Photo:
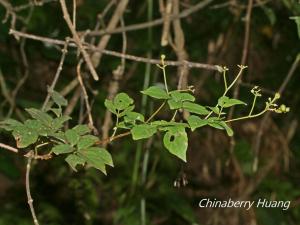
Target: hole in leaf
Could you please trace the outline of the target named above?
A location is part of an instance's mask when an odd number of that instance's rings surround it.
[[[170,142],[173,142],[175,140],[175,136],[173,134],[170,138]]]

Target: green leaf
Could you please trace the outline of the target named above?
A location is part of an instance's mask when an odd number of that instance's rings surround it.
[[[219,118],[215,117],[212,117],[208,119],[208,125],[217,129],[219,129],[223,130],[224,128],[225,127],[221,124],[222,122]]]
[[[31,130],[33,130],[39,134],[39,135],[43,136],[47,136],[52,130],[49,128],[44,126],[41,122],[37,120],[32,120],[30,119],[25,121],[24,125]]]
[[[223,120],[221,123],[221,124],[225,129],[228,135],[229,136],[233,136],[234,132],[233,131]]]
[[[225,130],[223,129],[225,129],[228,135],[229,136],[233,136],[233,132],[234,133],[232,129],[227,125],[225,121],[223,121],[216,117],[212,117],[208,119],[208,125],[217,129]]]
[[[261,6],[264,12],[268,18],[270,22],[271,25],[273,26],[275,24],[276,20],[276,15],[273,9],[269,7],[267,7],[263,5]]]
[[[23,125],[22,123],[16,120],[12,119],[7,119],[5,120],[0,122],[0,128],[4,129],[8,131],[11,131],[15,129],[15,128]]]
[[[174,91],[171,91],[170,94],[173,100],[179,102],[187,101],[191,101],[193,102],[195,101],[195,97],[192,95],[188,93],[182,92],[178,90]]]
[[[208,120],[202,119],[199,117],[194,115],[190,115],[192,116],[189,116],[187,120],[189,125],[190,125],[191,130],[193,131],[197,128],[199,128],[204,126],[208,124]]]
[[[136,106],[132,105],[128,107],[121,112],[122,113],[119,112],[118,116],[119,118],[124,116],[133,110],[135,107]]]
[[[150,137],[157,132],[157,127],[153,125],[143,124],[139,125],[137,125],[132,128],[131,131],[132,136],[133,140],[136,140],[148,138]]]
[[[71,130],[67,130],[65,133],[65,137],[66,136],[68,142],[73,146],[78,143],[80,137],[74,130],[70,129]]]
[[[85,160],[87,164],[101,171],[106,175],[106,170],[105,166],[106,164],[112,166],[113,166],[113,162],[111,156],[105,149],[96,147],[92,147],[94,148],[89,148],[78,152],[79,156],[80,156]]]
[[[35,131],[28,128],[26,126],[22,125],[23,126],[15,127],[15,128],[12,134],[13,134],[14,137],[17,143],[17,147],[20,148],[25,148],[32,144],[36,142],[38,138],[38,134]]]
[[[158,120],[159,121],[155,121],[150,124],[153,125],[154,125],[158,127],[163,127],[178,126],[187,127],[189,126],[185,123],[176,122],[172,121]]]
[[[294,17],[290,17],[290,19],[294,20],[297,26],[298,37],[300,38],[300,16],[296,16]]]
[[[51,96],[54,102],[60,107],[62,106],[66,106],[68,103],[68,101],[59,93],[55,91],[52,91]]]
[[[182,102],[178,102],[172,99],[168,100],[167,102],[169,106],[169,108],[173,110],[182,108],[183,104]]]
[[[106,99],[104,103],[105,106],[108,110],[114,114],[117,114],[117,112],[116,108],[111,100]]]
[[[169,95],[167,94],[165,90],[157,86],[152,86],[147,89],[143,91],[140,92],[142,93],[149,96],[153,98],[160,99],[169,99]]]
[[[47,126],[51,126],[51,123],[53,119],[51,116],[44,112],[40,110],[33,108],[27,108],[29,109],[25,109],[31,116],[33,118],[40,121],[45,125]]]
[[[83,165],[85,164],[85,160],[82,158],[74,154],[72,154],[68,155],[65,159],[65,160],[70,166],[73,170],[77,172],[76,167],[78,165]]]
[[[137,120],[143,122],[144,122],[144,116],[142,114],[135,112],[129,112],[125,115],[124,120],[124,121],[128,123],[129,122],[133,122]]]
[[[214,112],[214,113],[218,115],[220,112],[220,108],[219,110],[218,106],[213,107],[207,106],[207,108]]]
[[[183,104],[183,108],[192,113],[198,114],[201,115],[205,115],[209,114],[209,112],[204,106],[194,103],[188,102],[184,102]]]
[[[60,144],[55,146],[54,146],[51,151],[55,153],[56,155],[70,153],[74,151],[73,147],[68,144]]]
[[[60,117],[62,113],[62,109],[60,108],[51,108],[48,110],[46,111],[51,111],[58,117]]]
[[[63,124],[67,121],[71,119],[71,117],[63,115],[63,116],[56,118],[53,120],[51,126],[53,130],[57,130],[63,127]]]
[[[80,139],[77,145],[77,146],[79,150],[87,148],[93,145],[99,140],[98,137],[91,135],[86,135],[81,137],[80,138]]]
[[[111,155],[106,149],[98,147],[91,147],[87,149],[88,153],[89,151],[94,152],[96,152],[98,156],[99,157],[100,157],[103,163],[112,167],[114,167],[114,165],[113,160]]]
[[[188,145],[188,140],[187,135],[185,131],[184,127],[179,126],[177,127],[172,127],[168,130],[164,136],[163,141],[164,145],[168,150],[170,153],[176,156],[186,162],[186,153]]]
[[[223,96],[219,98],[218,101],[218,105],[224,108],[226,108],[230,107],[234,105],[247,105],[246,103],[237,99],[230,99],[230,98],[226,96]]]
[[[117,94],[113,101],[113,103],[114,107],[118,110],[123,110],[130,106],[132,103],[133,105],[134,100],[131,98],[125,93],[120,93],[118,94]]]
[[[83,135],[89,133],[90,131],[90,127],[89,129],[88,125],[83,125],[79,124],[81,125],[77,125],[71,129],[73,130],[79,135]]]
[[[63,142],[66,142],[67,140],[64,132],[60,131],[56,132],[52,132],[47,135],[55,138]]]

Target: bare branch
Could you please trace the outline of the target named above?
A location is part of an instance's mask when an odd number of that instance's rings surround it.
[[[134,61],[153,64],[158,64],[162,61],[159,59],[150,59],[143,57],[133,56],[135,55],[123,54],[115,51],[107,50],[100,50],[96,47],[92,45],[84,45],[84,48],[93,51],[100,51],[104,54],[117,57],[123,58]],[[169,66],[181,66],[185,65],[190,68],[199,68],[217,71],[221,71],[222,69],[220,66],[216,65],[207,64],[188,61],[168,61],[168,60],[164,63]],[[34,40],[52,44],[57,45],[64,45],[65,41],[43,37],[35,35],[29,34],[14,30],[10,29],[10,34],[17,36],[23,37]],[[70,43],[69,46],[73,47],[77,46],[73,44],[75,43]]]
[[[162,18],[147,22],[146,22],[138,24],[130,25],[123,28],[121,27],[115,29],[110,31],[106,30],[96,31],[92,31],[87,34],[88,35],[103,36],[101,35],[109,34],[120,33],[124,31],[128,32],[129,31],[134,31],[160,25],[164,23],[164,19]],[[192,14],[196,12],[205,7],[213,1],[214,0],[204,0],[195,5],[190,8],[183,11],[180,14],[176,15],[171,15],[170,17],[170,21],[175,20],[173,19],[178,19],[187,17]]]
[[[65,0],[60,0],[61,7],[63,12],[63,16],[73,36],[74,40],[83,56],[84,59],[90,71],[92,76],[96,81],[99,80],[98,74],[97,73],[94,68],[90,58],[83,45],[75,29],[74,25],[71,20],[70,17],[69,13],[68,13],[66,5]]]

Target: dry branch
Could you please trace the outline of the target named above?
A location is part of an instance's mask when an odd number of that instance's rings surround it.
[[[63,12],[63,16],[73,36],[73,38],[79,49],[90,71],[92,76],[96,81],[99,80],[99,77],[97,73],[94,68],[92,63],[90,57],[86,51],[75,29],[75,27],[71,20],[69,13],[68,13],[66,5],[65,0],[60,0],[61,7]]]

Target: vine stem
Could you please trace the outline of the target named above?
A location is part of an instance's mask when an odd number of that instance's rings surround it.
[[[32,215],[33,221],[35,225],[39,225],[38,219],[37,219],[35,211],[33,204],[33,201],[30,190],[30,174],[32,158],[34,157],[33,151],[30,151],[26,156],[28,157],[26,169],[26,191],[28,203]]]
[[[147,123],[153,119],[160,111],[164,106],[166,103],[166,101],[164,101],[156,111],[147,119],[146,123]]]
[[[251,116],[254,109],[255,103],[256,103],[257,95],[254,95],[254,97],[251,109],[248,116]]]
[[[269,110],[270,109],[266,108],[264,110],[259,113],[252,115],[250,115],[242,117],[231,119],[225,121],[227,124],[227,122],[231,122],[241,120],[253,118],[257,117],[263,114]]]

